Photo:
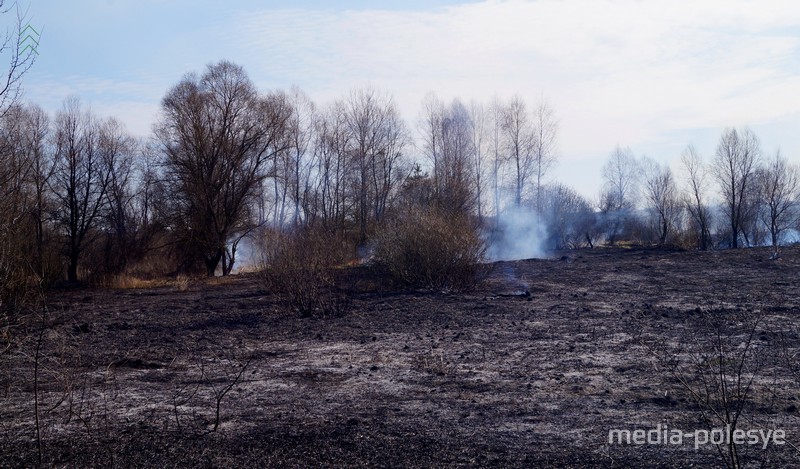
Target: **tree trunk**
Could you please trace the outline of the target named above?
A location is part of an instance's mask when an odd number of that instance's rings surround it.
[[[204,260],[207,270],[207,277],[214,277],[215,275],[216,269],[219,263],[222,258],[222,250],[218,249],[214,255],[210,257],[206,257]]]
[[[79,257],[77,252],[71,252],[69,258],[69,262],[67,272],[67,279],[69,283],[76,283],[78,280],[77,271],[78,261],[78,257]]]
[[[516,180],[515,204],[515,207],[521,207],[522,183],[522,179],[520,171],[521,171],[520,167],[519,156],[517,156],[516,163],[516,167],[517,171]]]
[[[228,276],[232,271],[235,261],[236,252],[238,241],[234,241],[231,246],[230,250],[226,249],[223,256],[222,261],[222,276]]]

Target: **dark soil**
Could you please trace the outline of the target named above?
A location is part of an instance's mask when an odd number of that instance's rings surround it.
[[[800,248],[790,248],[776,261],[763,249],[698,253],[663,250],[603,249],[559,253],[551,259],[496,263],[479,289],[465,293],[387,291],[372,285],[367,268],[346,270],[352,302],[346,316],[302,319],[262,286],[254,274],[191,284],[185,292],[175,287],[119,290],[85,289],[52,292],[34,382],[38,328],[35,318],[13,333],[14,345],[0,357],[0,466],[29,467],[39,464],[33,392],[38,387],[42,466],[253,467],[364,466],[395,467],[499,466],[504,467],[659,467],[720,466],[722,462],[715,446],[609,444],[609,429],[653,429],[659,424],[688,431],[705,428],[697,404],[658,358],[660,349],[685,357],[708,317],[735,329],[748,317],[763,317],[754,338],[759,361],[753,389],[742,412],[741,428],[785,429],[788,444],[740,448],[746,464],[788,468],[800,461],[800,374],[796,365],[800,340]],[[743,341],[747,331],[730,337]]]

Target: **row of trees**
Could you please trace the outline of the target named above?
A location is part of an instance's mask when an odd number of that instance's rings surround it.
[[[133,244],[147,228],[150,193],[147,188],[155,176],[147,170],[145,158],[137,158],[138,142],[126,133],[121,123],[113,118],[101,119],[84,109],[76,98],[69,98],[53,120],[37,105],[14,105],[4,114],[0,128],[0,183],[3,191],[0,213],[8,252],[31,253],[26,264],[43,277],[48,277],[60,262],[58,255],[65,260],[67,278],[76,280],[80,260],[88,246],[100,243],[107,254],[98,268],[123,269],[128,258],[139,247]],[[134,182],[144,190],[141,194],[132,194]]]
[[[681,175],[676,177],[670,167],[645,157],[635,158],[630,149],[616,148],[603,168],[604,185],[599,204],[599,213],[611,221],[606,225],[606,238],[612,242],[620,238],[636,238],[635,229],[644,222],[651,233],[645,240],[661,244],[684,240],[703,250],[715,245],[734,247],[768,244],[777,247],[789,229],[798,229],[800,189],[799,170],[778,152],[769,158],[763,155],[758,138],[751,130],[730,128],[722,133],[713,159],[705,164],[693,146],[687,146],[681,154]]]
[[[36,105],[12,105],[0,121],[0,212],[4,261],[31,268],[43,278],[66,274],[67,280],[154,263],[166,271],[201,270],[210,275],[231,273],[241,241],[265,226],[282,229],[318,229],[348,241],[354,248],[367,245],[388,215],[421,207],[473,218],[477,229],[489,229],[506,208],[527,207],[547,228],[549,248],[565,248],[628,240],[661,244],[683,242],[705,249],[725,238],[731,247],[763,243],[766,233],[774,246],[797,221],[798,171],[779,155],[764,160],[757,137],[749,130],[727,129],[721,137],[714,160],[706,164],[691,146],[682,155],[682,175],[676,177],[669,167],[618,146],[603,168],[604,187],[596,202],[565,185],[547,181],[556,160],[558,121],[546,101],[531,107],[519,97],[489,103],[444,101],[432,94],[425,97],[415,133],[406,126],[390,96],[370,88],[358,89],[320,109],[300,89],[259,93],[240,66],[225,61],[211,65],[201,74],[189,74],[165,93],[160,118],[149,140],[131,138],[118,120],[96,116],[71,97],[52,119]],[[710,191],[710,181],[717,181],[719,200]],[[417,161],[408,156],[415,151],[423,158]]]
[[[435,206],[454,214],[476,215],[480,221],[486,212],[487,178],[494,190],[494,214],[499,212],[507,188],[513,188],[513,204],[519,205],[532,194],[539,200],[547,171],[555,160],[556,123],[551,109],[543,103],[531,114],[518,96],[505,103],[497,101],[487,106],[472,102],[469,109],[457,99],[447,106],[432,94],[425,99],[418,129],[426,172],[408,156],[414,136],[401,118],[391,96],[371,88],[358,89],[320,109],[300,89],[259,95],[242,68],[225,61],[209,67],[202,76],[190,74],[168,92],[162,103],[162,115],[154,134],[162,155],[162,190],[167,197],[162,221],[184,251],[183,257],[191,267],[196,253],[211,276],[220,265],[223,276],[232,270],[239,241],[263,226],[285,229],[319,229],[348,240],[354,246],[365,246],[392,210],[408,210],[410,199],[414,205]]]
[[[363,247],[398,200],[408,201],[417,184],[431,189],[415,204],[436,205],[454,213],[485,215],[491,183],[495,214],[500,209],[506,181],[513,190],[513,203],[519,205],[531,192],[539,199],[546,171],[554,159],[555,127],[551,109],[543,104],[530,116],[520,97],[486,106],[473,102],[468,110],[458,99],[446,106],[434,96],[427,97],[419,130],[430,175],[408,157],[414,135],[404,123],[391,96],[370,88],[358,89],[320,109],[299,88],[260,94],[241,67],[225,61],[209,66],[203,74],[189,74],[165,93],[160,116],[150,140],[133,139],[117,120],[100,118],[70,97],[52,119],[36,105],[13,105],[2,124],[3,212],[4,227],[19,232],[6,238],[36,243],[30,263],[42,275],[58,270],[62,260],[69,281],[100,272],[119,272],[157,249],[181,270],[203,268],[208,275],[231,273],[240,241],[261,227],[323,229]]]
[[[459,98],[447,105],[432,93],[423,100],[423,111],[418,123],[420,150],[428,159],[434,193],[456,210],[475,212],[479,219],[490,213],[497,216],[505,203],[518,207],[529,201],[540,212],[543,208],[543,191],[548,171],[555,165],[558,122],[551,107],[543,100],[531,111],[522,97],[514,96],[507,103],[496,99],[487,105],[473,100],[467,107]]]

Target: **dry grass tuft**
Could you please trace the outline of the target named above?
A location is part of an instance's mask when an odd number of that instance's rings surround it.
[[[179,275],[173,280],[172,284],[173,288],[179,291],[188,291],[191,283],[190,277],[183,275]]]
[[[183,275],[179,275],[174,278],[163,277],[155,278],[144,278],[128,273],[122,273],[109,276],[102,280],[99,284],[103,288],[123,290],[165,288],[170,287],[178,291],[186,291],[190,288],[191,281],[190,277]]]
[[[141,289],[156,288],[166,286],[166,279],[145,279],[126,273],[122,273],[109,276],[100,282],[100,286],[111,289],[120,289],[124,290],[131,289]]]

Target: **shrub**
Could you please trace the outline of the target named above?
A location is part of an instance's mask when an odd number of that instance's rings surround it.
[[[44,296],[45,283],[40,276],[36,274],[31,266],[30,257],[27,252],[19,249],[19,244],[13,243],[18,239],[10,238],[0,239],[0,356],[11,349],[12,345],[20,339],[17,334],[26,329],[25,325],[40,304]]]
[[[347,244],[334,235],[318,230],[299,230],[291,233],[275,231],[266,231],[260,238],[262,258],[262,277],[267,289],[281,296],[293,310],[305,317],[315,317],[338,316],[345,314],[349,306],[349,299],[346,293],[336,285],[336,269],[346,262],[348,250]]]
[[[465,290],[474,287],[480,275],[486,247],[473,221],[466,215],[444,211],[435,207],[412,207],[405,211],[386,221],[376,235],[374,246],[374,263],[392,280],[407,286],[435,289]]]
[[[29,277],[18,264],[17,259],[13,256],[6,253],[0,253],[0,310],[2,313],[10,316],[20,309],[20,304],[24,303],[29,292]]]

